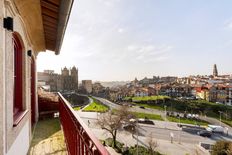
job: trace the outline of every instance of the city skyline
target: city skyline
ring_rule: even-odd
[[[100,0],[93,1],[87,0],[81,0],[73,4],[73,11],[70,18],[60,55],[54,58],[54,53],[47,52],[38,55],[38,71],[42,71],[45,69],[52,69],[59,73],[62,66],[78,66],[80,79],[91,79],[95,81],[127,81],[135,78],[152,77],[153,75],[166,76],[211,75],[213,68],[213,63],[218,65],[219,74],[231,74],[230,65],[230,61],[232,45],[232,12],[230,8],[232,2],[226,1],[223,3],[216,1],[205,2],[199,1],[193,1],[187,2],[180,0],[174,2],[160,1],[162,0],[152,1],[148,0],[144,2],[138,0],[134,1],[110,0],[106,1]],[[50,62],[49,64],[44,62]]]

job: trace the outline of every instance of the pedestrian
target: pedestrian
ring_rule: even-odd
[[[90,124],[90,123],[89,119],[88,122],[88,128]]]
[[[228,127],[225,127],[226,133],[227,137],[228,135],[228,129],[229,131]]]
[[[171,132],[170,133],[171,143],[173,143],[174,134]]]

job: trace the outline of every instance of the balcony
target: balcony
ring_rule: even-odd
[[[30,155],[45,154],[59,154],[82,155],[110,155],[106,149],[95,136],[88,127],[75,112],[63,96],[58,92],[58,99],[57,104],[59,104],[59,118],[53,118],[42,120],[37,123],[32,142],[31,143],[31,147],[29,153]]]
[[[69,154],[74,155],[109,155],[108,151],[106,149],[95,136],[90,130],[88,127],[75,112],[63,96],[59,93],[58,92],[59,98],[59,105],[60,118],[62,126],[64,133],[67,149],[69,153]]]
[[[30,150],[28,154],[31,155],[36,155],[55,154],[63,155],[67,154],[67,149],[65,143],[63,132],[61,129],[60,124],[59,118],[49,118],[51,119],[40,120],[37,124],[34,132],[33,137],[31,144]]]

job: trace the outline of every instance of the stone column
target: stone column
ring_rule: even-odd
[[[5,36],[5,30],[2,25],[3,25],[4,11],[5,11],[4,6],[4,1],[1,0],[0,3],[0,154],[3,155],[4,155],[5,151],[5,133],[4,135],[5,127]]]

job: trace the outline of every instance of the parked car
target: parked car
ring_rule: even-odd
[[[145,109],[145,107],[144,106],[140,106],[141,109]]]
[[[202,130],[196,133],[199,135],[205,137],[211,137],[212,133],[212,132],[206,130]]]

